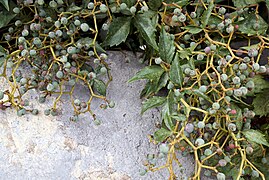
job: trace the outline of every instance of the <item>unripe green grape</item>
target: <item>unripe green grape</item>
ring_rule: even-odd
[[[210,177],[212,174],[210,170],[205,170],[204,173],[205,176]]]
[[[100,54],[100,59],[105,60],[108,58],[107,54],[103,53]]]
[[[209,114],[214,115],[212,114],[216,114],[216,110],[211,108],[209,110]]]
[[[159,147],[160,153],[168,154],[167,153],[169,152],[169,148],[168,144],[162,143]]]
[[[37,37],[35,37],[33,41],[34,44],[37,45],[41,45],[42,43],[42,41]]]
[[[29,53],[28,50],[25,49],[21,51],[21,56],[26,57],[28,54]]]
[[[50,111],[52,111],[50,109],[46,109],[45,108],[44,113],[46,116],[50,115]]]
[[[196,71],[195,70],[191,70],[189,75],[191,76],[195,76],[196,75]]]
[[[259,176],[259,172],[255,170],[252,170],[251,175],[253,177],[258,178]]]
[[[86,23],[82,23],[80,26],[80,27],[83,32],[87,32],[89,29],[89,25]]]
[[[225,180],[226,178],[225,174],[221,173],[217,173],[217,180]]]
[[[57,4],[62,5],[64,4],[63,0],[57,0]]]
[[[194,42],[190,42],[190,47],[192,47],[196,45],[196,43]]]
[[[59,28],[61,25],[60,20],[59,22],[58,20],[54,22],[54,26],[57,28]]]
[[[39,111],[37,110],[39,109],[34,109],[30,112],[34,115],[37,115]]]
[[[191,70],[190,68],[186,68],[185,70],[184,68],[184,73],[187,75],[189,75]]]
[[[198,146],[200,146],[204,144],[206,142],[201,138],[197,138],[195,141],[195,145]]]
[[[49,2],[49,6],[52,8],[56,8],[57,6],[57,2],[56,2],[53,0]]]
[[[216,110],[220,109],[220,104],[218,102],[214,102],[212,105],[212,108]]]
[[[49,83],[46,88],[48,92],[49,91],[53,91],[54,87],[53,84]]]
[[[122,10],[126,10],[128,8],[126,3],[121,3],[120,6],[121,11]]]
[[[26,110],[25,109],[21,109],[17,111],[17,115],[20,117],[26,114]]]
[[[236,76],[232,79],[232,80],[234,84],[240,84],[240,78]]]
[[[74,86],[76,82],[75,81],[74,79],[70,79],[68,82],[68,83],[70,86]]]
[[[181,14],[178,18],[179,21],[181,22],[185,22],[186,20],[186,16],[183,14]]]
[[[226,12],[226,8],[224,7],[220,7],[219,10],[219,14],[224,15]]]
[[[168,88],[169,90],[173,88],[174,88],[174,84],[170,81],[167,86],[167,90]]]
[[[89,2],[87,6],[88,9],[92,10],[94,7],[94,3],[93,2]]]
[[[239,66],[239,69],[242,70],[246,70],[248,68],[247,64],[243,63],[242,62]]]
[[[81,24],[80,20],[75,20],[74,23],[76,26],[80,26]]]
[[[17,20],[16,22],[15,20],[15,25],[16,27],[20,27],[22,24],[23,23],[19,20]]]
[[[196,18],[197,16],[196,12],[191,12],[190,15],[191,18]]]
[[[260,66],[259,71],[261,73],[266,73],[267,69],[265,66]]]
[[[242,90],[242,95],[246,95],[248,93],[248,89],[247,88],[242,86],[243,87],[240,87],[241,92]]]
[[[230,34],[231,33],[234,31],[234,26],[233,25],[229,25],[226,29],[226,32]]]
[[[14,32],[14,28],[13,27],[9,27],[8,31],[9,33],[13,33]]]
[[[63,78],[64,75],[62,71],[58,71],[56,74],[56,77],[60,79]]]
[[[217,45],[211,44],[210,47],[211,50],[214,51],[215,51],[217,47],[215,46]]]
[[[262,161],[263,164],[267,164],[268,161],[267,160],[264,156],[261,161]]]
[[[253,148],[249,146],[246,148],[246,153],[248,154],[252,154],[253,152]]]
[[[110,9],[112,13],[116,13],[117,11],[117,7],[116,6],[112,6],[111,8],[110,6]]]
[[[228,126],[228,130],[232,131],[236,131],[236,125],[233,123],[229,123]]]
[[[76,106],[80,106],[81,102],[79,99],[75,99],[74,102],[74,103]]]
[[[88,75],[89,78],[91,79],[95,79],[96,78],[96,74],[94,72],[90,72]]]
[[[203,93],[205,93],[207,90],[207,86],[203,85],[202,84],[199,88],[199,91]]]
[[[102,13],[106,13],[107,11],[107,6],[105,4],[101,4],[100,7],[100,12]]]
[[[13,11],[15,14],[19,14],[20,12],[20,8],[16,7],[14,9],[13,7]]]
[[[243,58],[243,62],[248,63],[250,62],[250,58],[246,56],[246,57]]]
[[[240,81],[244,81],[246,79],[246,75],[242,74],[239,76],[240,80]]]
[[[212,150],[211,149],[207,149],[204,151],[204,155],[209,156],[212,154]]]
[[[155,63],[157,64],[161,64],[162,63],[162,59],[159,57],[157,58],[155,58]]]
[[[136,8],[137,7],[133,6],[130,8],[130,12],[133,14],[137,13],[136,12]]]
[[[109,29],[109,25],[106,23],[105,22],[102,26],[102,28],[104,31],[108,31]]]
[[[248,50],[248,56],[251,57],[256,57],[258,54],[258,50],[256,49],[252,49]]]
[[[224,97],[227,102],[230,102],[231,101],[231,97],[230,96],[226,96]]]
[[[62,30],[58,29],[55,33],[55,34],[57,37],[61,37],[63,34]]]
[[[238,97],[242,96],[243,94],[241,90],[242,89],[234,89],[234,95]]]
[[[67,48],[67,52],[70,54],[75,54],[77,50],[76,47],[72,46],[71,46]]]
[[[68,23],[68,19],[65,17],[61,17],[61,21],[60,19],[61,23],[61,24],[66,25]]]
[[[227,81],[228,79],[228,78],[227,74],[221,74],[221,80],[223,81]]]
[[[175,91],[174,92],[176,97],[180,96],[180,94],[181,94],[179,89],[175,89]]]
[[[100,70],[100,73],[104,74],[107,73],[107,68],[106,67],[102,67]]]
[[[203,121],[199,121],[197,124],[197,126],[200,130],[201,129],[205,127],[205,123]]]
[[[37,0],[38,5],[42,6],[43,4],[44,6],[44,0]]]
[[[29,53],[30,55],[31,56],[35,56],[37,54],[35,49],[31,49]]]
[[[198,54],[197,56],[197,60],[203,60],[204,59],[204,55],[202,54]]]
[[[108,105],[110,109],[111,108],[114,108],[115,106],[115,102],[114,101],[110,101]]]
[[[147,170],[145,169],[140,169],[139,172],[140,176],[144,176],[147,172]]]
[[[178,8],[175,8],[173,12],[173,13],[177,15],[181,15],[182,10]]]
[[[187,41],[190,40],[191,37],[190,34],[185,34],[183,38],[185,38],[183,39]]]
[[[223,30],[225,26],[223,22],[219,23],[217,26],[218,30]]]
[[[13,62],[9,61],[8,60],[6,67],[8,68],[12,68],[14,64]]]
[[[212,126],[214,130],[215,129],[219,129],[220,127],[219,123],[215,122],[214,122]]]
[[[254,71],[258,71],[260,69],[260,65],[258,63],[254,63],[252,66],[252,68]]]
[[[142,12],[147,12],[149,10],[147,6],[142,6],[141,9]]]
[[[179,20],[177,15],[173,15],[172,18],[172,22],[176,23],[176,22],[180,21]]]

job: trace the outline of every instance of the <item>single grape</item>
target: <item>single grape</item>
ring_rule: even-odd
[[[147,12],[149,10],[147,6],[142,6],[141,9],[142,12]]]
[[[207,86],[203,85],[199,87],[199,91],[203,93],[205,93],[207,90]]]
[[[182,11],[181,9],[177,8],[175,8],[173,12],[175,15],[181,15]]]
[[[191,18],[196,18],[197,16],[196,12],[191,12],[190,15]]]
[[[50,83],[48,84],[46,89],[48,90],[46,91],[53,91],[54,87],[53,84]]]
[[[211,149],[207,149],[204,151],[204,155],[209,156],[212,154],[212,150]]]
[[[177,15],[173,15],[172,18],[172,22],[176,23],[176,22],[180,21],[179,20]]]
[[[42,6],[43,4],[44,6],[44,0],[37,0],[38,5]]]
[[[56,2],[53,0],[49,2],[49,6],[52,8],[56,8],[57,6],[57,2]]]
[[[248,154],[252,154],[254,150],[253,149],[252,147],[248,146],[246,149],[246,153]]]
[[[196,147],[197,146],[200,146],[204,144],[206,142],[201,138],[197,138],[195,142]]]
[[[203,121],[199,121],[197,124],[197,127],[201,129],[205,127],[205,123]]]
[[[226,180],[226,178],[225,174],[218,172],[217,175],[217,180]]]
[[[16,22],[15,20],[15,25],[16,27],[20,27],[22,24],[23,23],[19,20],[17,20]]]
[[[204,59],[204,55],[202,54],[198,54],[197,56],[197,60],[203,60]]]
[[[214,102],[212,105],[212,108],[216,110],[220,109],[220,104],[218,102]]]
[[[94,7],[94,3],[93,2],[89,2],[87,6],[88,9],[92,10]]]
[[[82,23],[80,26],[80,27],[83,32],[87,32],[89,29],[89,25],[86,23]]]
[[[157,58],[155,58],[155,63],[157,64],[161,64],[162,63],[162,59],[159,57]]]
[[[109,24],[105,23],[102,25],[102,29],[105,31],[108,31],[109,29]]]
[[[106,13],[107,11],[107,6],[105,4],[101,4],[100,7],[100,12],[102,13]]]
[[[224,81],[224,82],[228,80],[228,78],[227,74],[221,74],[221,80]]]
[[[253,177],[258,178],[259,176],[259,172],[255,170],[252,170],[251,175]]]
[[[56,74],[56,77],[60,79],[63,78],[64,75],[62,71],[58,71]]]
[[[130,8],[130,12],[133,14],[137,13],[136,12],[136,8],[137,7],[133,6]]]
[[[120,6],[121,11],[122,10],[126,10],[128,8],[126,3],[121,3]]]
[[[20,12],[20,8],[16,7],[14,9],[13,7],[13,11],[15,14],[19,14]]]
[[[75,99],[74,102],[74,103],[76,106],[80,106],[81,102],[79,99]]]
[[[226,12],[226,8],[224,7],[220,7],[219,10],[219,14],[224,15]]]
[[[169,148],[168,144],[162,143],[159,147],[160,153],[168,154],[167,153],[169,152]]]
[[[233,123],[229,123],[228,126],[228,130],[232,131],[236,131],[236,125]]]
[[[223,30],[225,26],[223,22],[219,23],[217,26],[218,30]]]
[[[29,52],[30,56],[35,56],[37,53],[35,49],[31,49]]]
[[[66,25],[68,23],[68,19],[65,17],[61,17],[61,20],[60,21],[62,25]]]
[[[252,68],[254,71],[258,71],[260,69],[260,65],[258,63],[254,63],[252,66]]]
[[[50,111],[52,111],[50,109],[46,109],[45,108],[44,113],[46,116],[50,115]]]
[[[192,133],[194,130],[194,125],[191,123],[187,123],[185,127],[185,131],[189,133]]]
[[[248,56],[251,57],[256,57],[258,54],[258,50],[256,49],[250,49],[248,52]]]

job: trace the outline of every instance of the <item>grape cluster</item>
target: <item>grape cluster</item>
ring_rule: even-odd
[[[38,114],[38,109],[32,109],[23,103],[24,95],[29,89],[36,89],[40,91],[39,103],[44,103],[47,97],[54,94],[59,96],[55,100],[52,108],[44,110],[44,115],[57,115],[61,112],[57,109],[57,104],[62,94],[68,94],[73,99],[73,92],[77,83],[82,83],[90,89],[91,97],[86,101],[80,102],[78,99],[72,100],[72,104],[74,108],[75,116],[70,119],[75,120],[78,114],[86,112],[90,112],[95,120],[96,118],[95,114],[91,111],[90,106],[92,98],[99,98],[104,100],[103,108],[110,107],[114,107],[113,101],[108,101],[103,93],[98,92],[99,87],[95,87],[98,81],[105,89],[106,83],[102,81],[104,75],[108,75],[106,79],[111,79],[108,66],[106,62],[108,58],[104,51],[98,43],[96,39],[98,30],[101,28],[108,30],[109,25],[104,23],[102,28],[97,25],[97,19],[108,19],[108,7],[104,4],[100,2],[95,4],[91,2],[84,5],[88,8],[81,8],[74,3],[70,5],[61,0],[53,0],[46,3],[42,0],[31,1],[27,0],[15,7],[11,10],[19,16],[28,13],[32,20],[27,20],[21,19],[16,20],[9,26],[8,30],[4,35],[9,53],[5,67],[6,71],[4,76],[12,85],[13,90],[0,93],[1,100],[6,95],[10,98],[0,103],[3,105],[10,103],[17,108],[17,112],[18,116],[22,116],[29,112],[33,114]],[[20,65],[32,67],[32,74],[24,74],[18,73]],[[17,97],[15,94],[16,90],[20,93]]]

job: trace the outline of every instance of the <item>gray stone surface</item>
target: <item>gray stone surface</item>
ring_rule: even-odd
[[[117,180],[127,180],[131,179],[136,180],[144,179],[149,180],[161,180],[168,179],[167,170],[163,170],[155,173],[148,173],[144,176],[139,176],[139,169],[143,167],[142,163],[148,153],[154,153],[158,152],[158,148],[149,142],[147,135],[156,131],[155,123],[160,121],[158,114],[158,110],[147,111],[142,117],[140,113],[142,100],[138,96],[144,85],[144,82],[136,82],[128,85],[127,80],[143,67],[132,53],[127,53],[131,61],[126,64],[126,53],[116,52],[109,52],[109,62],[112,72],[113,79],[108,88],[108,98],[114,100],[116,104],[115,108],[103,110],[99,108],[100,100],[95,100],[92,108],[102,122],[101,126],[95,126],[90,115],[86,114],[81,116],[79,122],[72,122],[68,119],[73,113],[72,107],[70,106],[68,97],[63,97],[58,107],[64,112],[58,117],[44,116],[43,110],[47,108],[52,104],[52,100],[43,104],[39,104],[37,100],[37,94],[34,90],[27,94],[27,98],[31,100],[31,105],[43,111],[39,115],[35,116],[29,114],[22,117],[17,117],[15,109],[8,109],[5,111],[0,110],[0,180],[10,179],[15,180],[36,179],[40,180],[57,179],[71,179],[106,180],[110,179]],[[179,179],[184,179],[193,173],[193,159],[190,157],[180,157],[183,166],[177,173]],[[85,88],[79,87],[77,91],[76,97],[80,99],[88,99],[88,94]],[[7,88],[5,81],[0,79],[1,89]]]

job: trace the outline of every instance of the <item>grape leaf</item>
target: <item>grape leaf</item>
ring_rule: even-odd
[[[150,18],[150,17],[143,14],[137,14],[134,19],[134,24],[137,29],[142,36],[143,38],[147,43],[149,45],[155,49],[156,50],[158,50],[158,47],[156,42],[155,31],[156,31],[155,24]]]
[[[209,21],[209,19],[211,15],[211,13],[214,7],[214,4],[212,0],[207,8],[206,12],[205,10],[204,12],[201,19],[203,29],[204,28],[205,28]]]
[[[154,10],[158,10],[159,8],[162,4],[162,0],[149,0],[148,3],[149,7]]]
[[[170,136],[172,135],[172,132],[164,128],[160,128],[162,129],[157,130],[154,134],[153,136],[155,141],[160,142],[162,142]]]
[[[269,113],[269,92],[268,94],[269,89],[265,89],[264,92],[260,93],[257,94],[254,98],[252,103],[254,107],[254,108],[253,112],[254,111],[256,115],[263,116],[267,116]]]
[[[8,0],[0,0],[0,3],[4,6],[7,11],[9,11],[9,5]]]
[[[96,91],[101,95],[105,96],[106,94],[106,85],[102,80],[94,79],[93,87],[95,91]]]
[[[174,36],[170,34],[165,31],[164,27],[162,27],[161,33],[159,39],[159,50],[160,58],[164,61],[168,63],[171,63],[172,59],[173,60],[175,52],[174,40]]]
[[[248,140],[254,142],[258,144],[261,144],[269,147],[269,143],[267,141],[264,136],[266,136],[260,132],[256,130],[251,129],[249,130],[242,131],[242,132],[246,138]]]
[[[238,8],[242,8],[249,5],[254,4],[259,4],[257,3],[265,1],[263,0],[233,0],[234,6]]]
[[[4,27],[17,15],[15,14],[4,9],[5,10],[0,11],[0,20],[1,18],[0,24],[0,28]]]
[[[127,82],[132,82],[137,80],[144,79],[153,80],[158,82],[158,81],[163,73],[164,73],[164,71],[161,67],[156,65],[151,65],[153,66],[148,66],[139,71],[135,76],[128,80],[130,81]]]
[[[148,99],[142,103],[142,107],[141,114],[142,114],[146,111],[151,108],[153,108],[163,105],[166,100],[166,99],[167,98],[163,97],[154,96],[152,97],[149,99]]]
[[[180,65],[178,54],[179,53],[177,53],[172,63],[171,68],[169,73],[170,77],[170,80],[175,83],[181,86],[182,86],[183,80],[183,73],[182,69]]]
[[[107,37],[106,38],[102,45],[104,46],[108,46],[112,47],[112,46],[116,45],[116,46],[123,42],[125,42],[130,31],[131,19],[131,17],[118,17],[113,20],[109,28]]]

